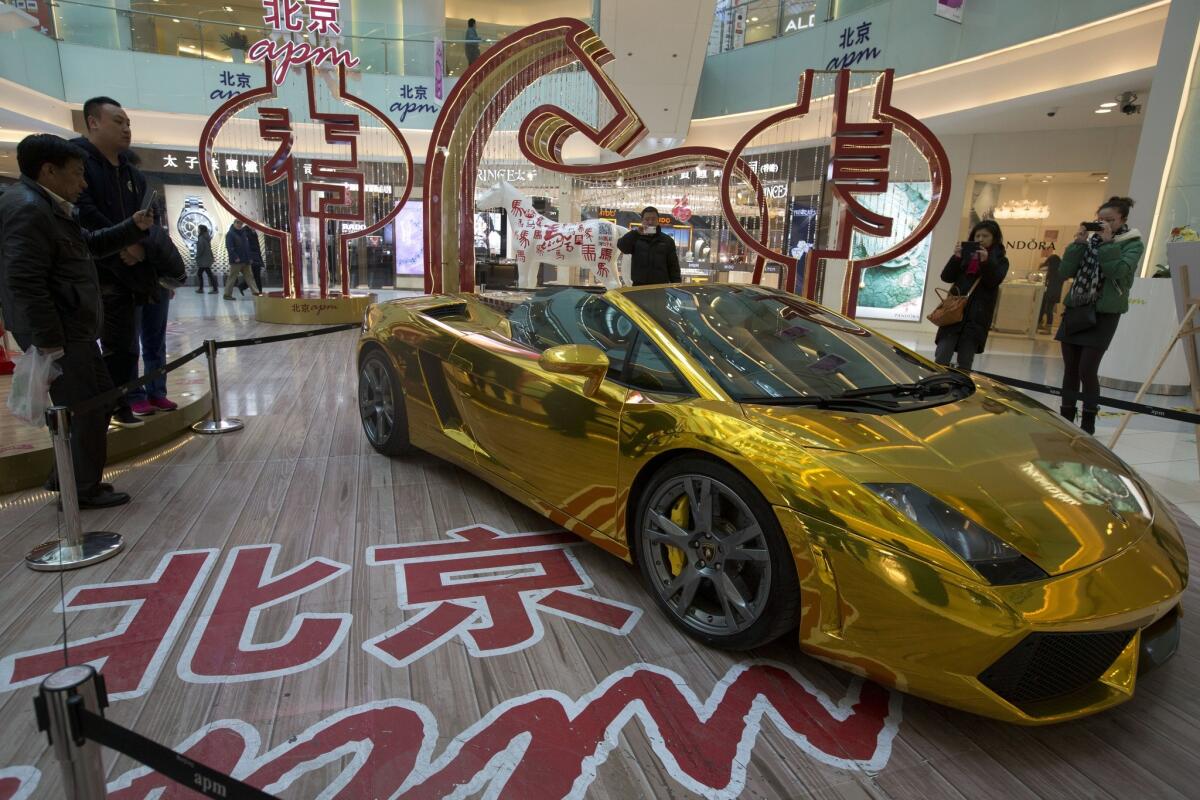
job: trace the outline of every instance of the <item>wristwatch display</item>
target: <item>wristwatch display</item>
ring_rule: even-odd
[[[176,224],[177,231],[186,244],[190,255],[194,258],[195,254],[199,227],[204,224],[208,229],[211,235],[215,235],[215,224],[204,207],[203,200],[197,196],[187,196],[185,200]]]

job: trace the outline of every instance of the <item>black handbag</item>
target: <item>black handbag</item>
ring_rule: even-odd
[[[1069,306],[1065,308],[1062,318],[1062,330],[1067,335],[1072,335],[1090,329],[1097,324],[1096,310],[1095,303],[1082,306]]]

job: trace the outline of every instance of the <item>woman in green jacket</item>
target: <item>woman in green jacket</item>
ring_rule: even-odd
[[[1080,425],[1086,433],[1094,434],[1096,415],[1099,409],[1099,365],[1116,331],[1121,315],[1128,310],[1129,293],[1136,270],[1146,250],[1139,231],[1128,229],[1127,218],[1134,201],[1126,197],[1111,197],[1097,212],[1098,232],[1089,232],[1081,225],[1073,242],[1065,250],[1059,270],[1064,277],[1075,277],[1064,303],[1066,307],[1055,338],[1060,341],[1064,363],[1062,415],[1073,423],[1076,416],[1076,396],[1082,393],[1083,407]]]

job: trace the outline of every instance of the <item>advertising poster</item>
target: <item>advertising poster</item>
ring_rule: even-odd
[[[856,316],[866,318],[911,321],[920,321],[929,257],[930,237],[926,236],[910,251],[879,266],[863,270],[858,295]],[[889,216],[893,219],[893,236],[889,238],[867,237],[855,232],[851,252],[853,260],[862,260],[889,248],[912,232],[932,201],[932,182],[891,182],[886,193],[861,195],[857,198],[870,210]]]
[[[798,259],[796,273],[796,286],[803,287],[808,254],[817,238],[819,214],[817,209],[812,203],[811,198],[793,199],[790,209],[790,223],[787,233],[787,251],[790,256]],[[783,287],[794,292],[796,287]]]
[[[196,235],[201,224],[207,226],[212,234],[212,247],[214,258],[213,269],[215,273],[225,273],[228,268],[228,258],[225,247],[225,234],[233,222],[233,218],[218,204],[205,186],[165,184],[164,188],[166,211],[166,221],[172,238],[184,260],[190,275],[195,275],[195,263],[194,259]],[[243,207],[251,211],[259,205],[258,194],[249,190],[230,190],[231,199],[244,203]]]
[[[423,229],[423,209],[421,200],[409,199],[394,221],[395,239],[395,271],[397,276],[422,276],[424,272]]]

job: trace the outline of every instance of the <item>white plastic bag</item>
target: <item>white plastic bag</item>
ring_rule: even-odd
[[[7,406],[16,418],[32,425],[41,426],[45,424],[45,412],[49,405],[49,386],[63,372],[56,359],[62,355],[60,350],[55,357],[42,354],[36,346],[31,348],[17,357]]]

